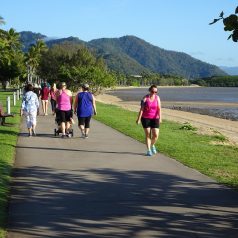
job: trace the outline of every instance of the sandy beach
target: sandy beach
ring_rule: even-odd
[[[164,119],[181,123],[185,123],[187,122],[198,129],[198,133],[205,134],[217,134],[221,133],[222,135],[226,136],[228,140],[226,144],[234,145],[238,145],[238,121],[232,121],[218,118],[210,116],[176,110],[169,109],[165,108],[162,108],[162,115],[163,119]],[[139,111],[139,106],[140,102],[136,101],[131,101],[129,102],[121,100],[120,98],[112,95],[108,95],[106,91],[105,93],[97,96],[96,100],[103,103],[116,105],[131,111]]]

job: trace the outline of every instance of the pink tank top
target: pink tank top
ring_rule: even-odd
[[[59,95],[57,101],[58,109],[63,111],[67,111],[71,110],[71,108],[70,95],[69,97],[65,91],[62,91],[61,95]]]
[[[143,118],[154,119],[158,119],[159,117],[159,112],[160,108],[158,106],[158,97],[156,94],[154,99],[155,100],[151,101],[148,94],[146,97],[146,100],[144,104],[144,109],[142,115]]]

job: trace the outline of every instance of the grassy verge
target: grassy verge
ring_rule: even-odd
[[[20,101],[18,101],[16,106],[11,106],[11,113],[18,114],[11,118],[12,117],[6,118],[6,125],[2,126],[0,124],[0,238],[5,237],[6,233],[7,206],[9,193],[9,187],[10,177],[12,166],[14,161],[15,153],[15,147],[19,130],[20,117],[19,116],[20,105]],[[6,112],[6,96],[12,96],[12,92],[0,92],[0,101],[3,106]]]
[[[238,188],[238,147],[223,145],[224,137],[215,135],[214,136],[202,135],[197,134],[193,127],[190,131],[189,126],[182,126],[181,124],[168,121],[163,121],[160,128],[160,135],[157,147],[160,152],[181,162],[186,165],[195,169],[213,178],[219,182],[232,187]],[[94,118],[139,141],[144,142],[144,133],[141,126],[137,126],[135,122],[137,117],[137,113],[125,110],[116,106],[99,103],[97,103],[98,116]]]

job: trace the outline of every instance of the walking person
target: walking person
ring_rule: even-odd
[[[51,86],[50,91],[50,99],[52,111],[52,114],[55,115],[56,105],[56,92],[57,90],[56,85],[54,82]]]
[[[46,82],[43,85],[42,89],[41,90],[41,99],[42,103],[43,115],[48,115],[48,103],[50,92],[50,90]]]
[[[69,136],[69,135],[68,131],[70,127],[70,123],[72,120],[73,115],[72,114],[72,102],[73,104],[72,97],[72,93],[71,91],[67,89],[66,84],[67,83],[63,82],[59,84],[59,90],[57,90],[55,95],[56,95],[57,110],[56,111],[57,115],[56,115],[60,122],[61,122],[62,138]]]
[[[35,83],[33,88],[33,92],[36,93],[36,94],[38,98],[39,101],[39,99],[41,94],[41,90],[40,85],[39,85],[36,83]],[[39,114],[39,109],[38,107],[37,114],[38,116]]]
[[[158,90],[156,85],[151,85],[149,89],[149,94],[145,96],[144,97],[141,102],[141,107],[136,122],[138,125],[141,121],[145,134],[147,150],[146,156],[152,156],[152,155],[157,153],[156,149],[155,144],[158,139],[159,133],[159,128],[161,121],[162,123],[161,110],[161,105],[160,98],[157,94]]]
[[[28,130],[29,136],[36,136],[36,126],[37,120],[36,120],[38,108],[39,108],[39,101],[37,96],[36,93],[33,92],[33,88],[32,84],[28,84],[26,87],[26,92],[23,97],[20,114],[21,116],[24,114],[26,118],[26,122]]]
[[[82,137],[87,138],[88,138],[88,136],[90,128],[90,122],[92,115],[97,115],[96,108],[95,98],[91,92],[89,92],[89,85],[87,84],[83,84],[82,87],[82,92],[79,92],[76,96],[75,98],[74,109],[75,114],[77,114],[78,120],[78,126],[82,134]]]

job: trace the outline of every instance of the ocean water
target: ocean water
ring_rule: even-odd
[[[238,121],[238,87],[188,87],[158,87],[159,91],[158,95],[160,96],[162,104],[165,107],[177,110],[189,111],[191,112],[214,116],[226,119],[234,120]],[[110,90],[109,94],[114,95],[118,97],[124,101],[140,101],[144,95],[148,94],[148,89],[144,88],[131,88],[129,89],[123,89],[111,91]]]

